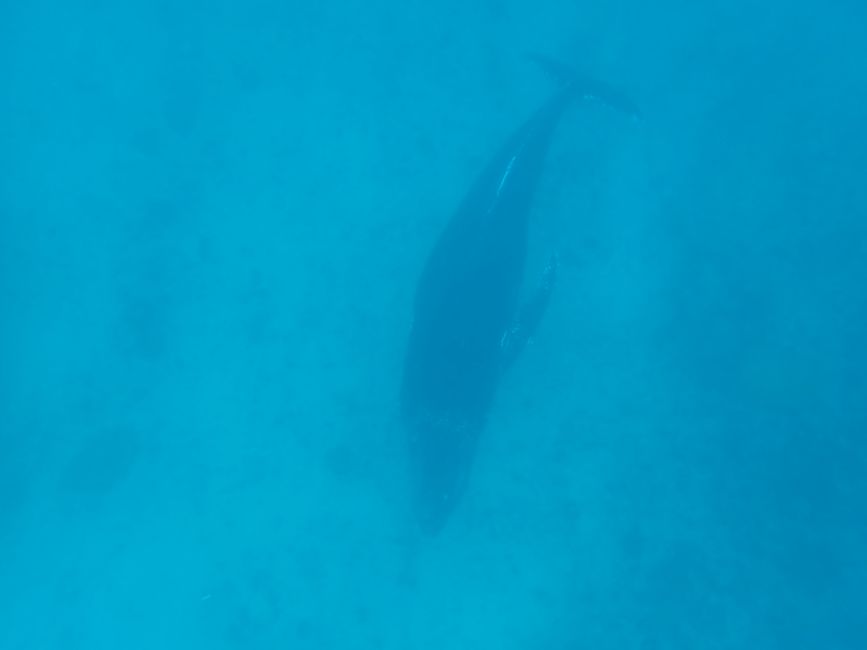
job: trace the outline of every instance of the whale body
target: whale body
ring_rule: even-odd
[[[553,283],[556,266],[553,256],[534,295],[522,307],[518,300],[524,278],[530,208],[552,135],[565,109],[579,97],[598,99],[633,112],[622,96],[602,85],[570,76],[553,96],[513,133],[481,172],[447,224],[427,260],[416,288],[412,326],[406,350],[400,397],[402,420],[407,433],[414,507],[421,529],[432,535],[442,529],[466,488],[477,446],[502,373],[531,336],[544,311]]]

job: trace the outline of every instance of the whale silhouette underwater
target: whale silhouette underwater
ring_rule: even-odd
[[[558,91],[509,137],[470,188],[431,251],[416,287],[412,325],[406,349],[400,395],[400,416],[407,434],[414,509],[421,530],[434,536],[444,527],[466,488],[477,446],[501,376],[525,345],[543,315],[556,274],[556,257],[552,256],[535,291],[522,306],[518,301],[524,277],[530,209],[552,136],[566,108],[580,100],[595,100],[637,117],[637,111],[629,100],[608,85],[580,77],[555,61],[538,60],[561,81]]]

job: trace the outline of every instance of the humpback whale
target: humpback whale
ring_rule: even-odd
[[[411,330],[406,349],[400,393],[400,415],[407,434],[414,507],[421,530],[433,536],[442,529],[465,490],[480,436],[501,375],[526,344],[543,315],[556,274],[556,256],[552,256],[534,293],[522,307],[518,302],[524,276],[530,208],[552,135],[565,109],[579,98],[597,100],[638,117],[633,105],[621,94],[601,83],[581,78],[554,61],[538,61],[561,80],[559,89],[509,137],[471,186],[436,243],[425,264],[416,289]]]

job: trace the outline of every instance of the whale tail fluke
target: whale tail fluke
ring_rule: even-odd
[[[624,93],[610,85],[582,74],[570,66],[558,60],[548,56],[536,53],[528,53],[528,57],[565,87],[569,87],[584,100],[597,101],[616,110],[623,112],[633,120],[638,122],[641,118],[641,114],[636,104]]]

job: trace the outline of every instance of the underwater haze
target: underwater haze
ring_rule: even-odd
[[[298,0],[132,2],[34,0],[0,5],[0,648],[6,650],[141,649],[564,650],[768,648],[862,650],[867,639],[867,4],[844,0],[657,2]],[[575,103],[558,128],[532,208],[527,275],[530,284],[553,251],[561,261],[541,327],[500,384],[463,497],[438,536],[418,531],[398,395],[416,284],[431,248],[472,181],[507,136],[555,91],[556,83],[527,53],[548,55],[618,88],[642,110],[636,122],[592,102]]]

